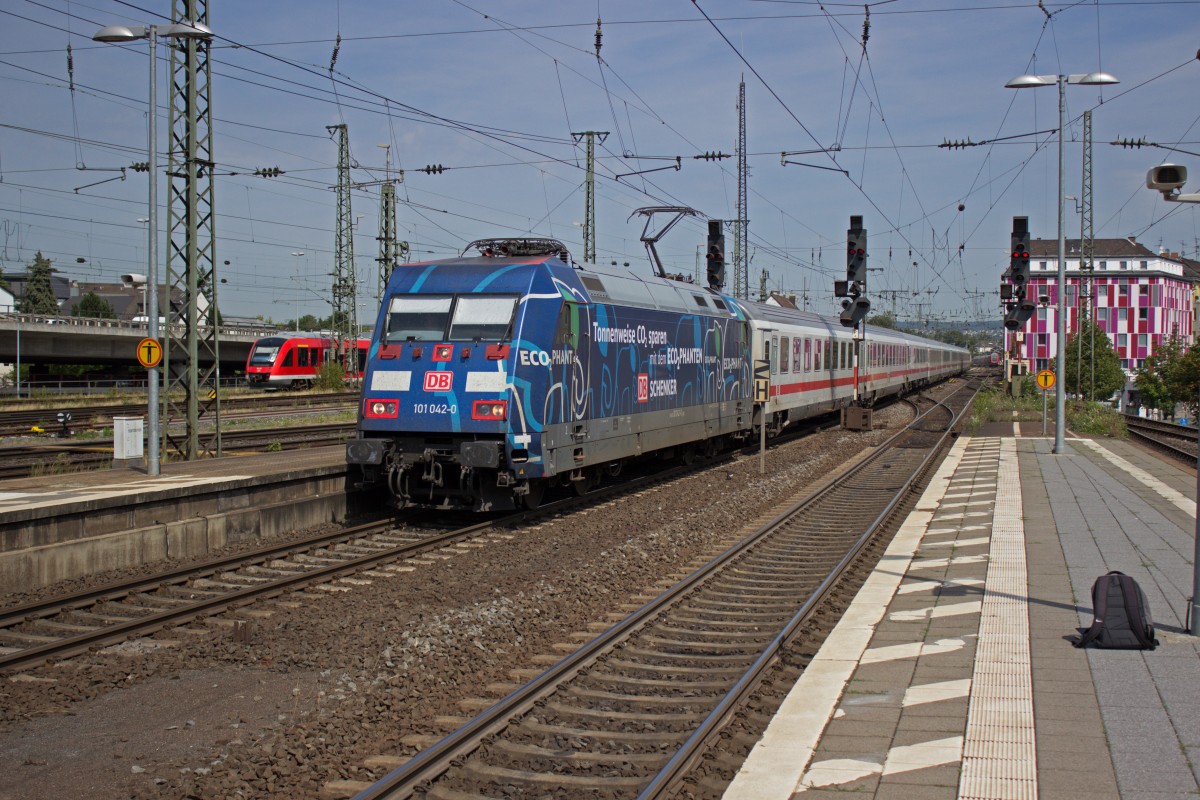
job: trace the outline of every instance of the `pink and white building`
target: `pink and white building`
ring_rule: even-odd
[[[1195,328],[1194,287],[1200,279],[1194,263],[1173,253],[1154,253],[1131,237],[1126,239],[1094,239],[1091,280],[1095,292],[1090,300],[1087,295],[1088,274],[1081,269],[1080,240],[1066,239],[1066,330],[1068,338],[1079,326],[1081,301],[1092,306],[1089,314],[1108,335],[1128,377],[1132,376],[1164,340],[1174,334],[1190,346]],[[1057,240],[1036,239],[1031,242],[1029,296],[1040,302],[1037,311],[1022,331],[1005,333],[1005,352],[1013,353],[1013,335],[1017,337],[1020,358],[1027,361],[1030,372],[1055,368],[1058,289]]]

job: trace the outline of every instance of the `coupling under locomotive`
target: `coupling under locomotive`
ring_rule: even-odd
[[[347,444],[347,462],[361,468],[364,485],[386,485],[398,508],[413,505],[481,510],[536,506],[547,486],[557,483],[586,490],[629,458],[678,447],[714,450],[725,438],[748,435],[752,424],[751,335],[748,317],[736,300],[688,283],[573,262],[563,243],[550,239],[490,239],[471,243],[460,258],[404,265],[392,272],[367,356],[356,438]]]

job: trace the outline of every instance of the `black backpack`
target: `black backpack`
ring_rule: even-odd
[[[1095,580],[1092,589],[1094,619],[1090,629],[1079,628],[1082,635],[1074,644],[1076,648],[1095,642],[1096,647],[1120,649],[1154,649],[1158,643],[1154,635],[1153,623],[1144,594],[1134,579],[1118,571],[1112,571]]]

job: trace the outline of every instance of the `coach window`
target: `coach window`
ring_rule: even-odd
[[[814,340],[814,371],[818,372],[822,372],[822,340],[816,339],[818,340]]]
[[[802,370],[802,354],[803,340],[798,337],[793,339],[792,346],[792,372],[799,374]]]
[[[511,337],[512,327],[516,305],[516,296],[459,295],[450,324],[449,339],[453,341],[480,341],[497,342],[508,341]]]
[[[285,356],[281,365],[281,366],[286,367],[291,367],[295,366],[294,359],[294,351],[288,351]]]
[[[772,374],[778,374],[779,370],[779,341],[778,336],[772,336],[770,346],[770,351],[768,354]]]
[[[452,296],[424,295],[403,295],[392,297],[389,304],[386,327],[386,342],[419,341],[440,341],[445,337],[452,301]]]
[[[309,367],[309,355],[310,349],[306,346],[298,346],[296,353],[297,356],[296,361],[296,366],[301,367]]]
[[[804,371],[807,373],[811,371],[811,362],[812,344],[811,339],[805,338],[804,341]]]
[[[781,337],[780,342],[780,372],[787,374],[789,371],[789,337]]]

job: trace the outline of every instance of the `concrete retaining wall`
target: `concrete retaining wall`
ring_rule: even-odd
[[[53,515],[0,521],[0,585],[15,591],[34,589],[56,582],[114,569],[140,566],[148,562],[199,557],[226,546],[344,520],[347,512],[347,490],[344,466],[338,470],[313,470],[256,482],[188,488],[188,492],[150,492],[113,503],[88,502]]]

